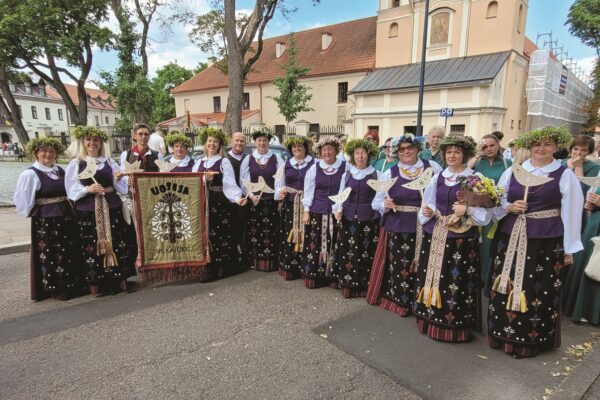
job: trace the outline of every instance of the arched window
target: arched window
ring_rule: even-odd
[[[486,18],[495,18],[497,17],[498,7],[498,2],[496,1],[491,1],[488,6],[486,16]]]
[[[389,37],[397,37],[398,35],[398,24],[396,23],[392,23],[391,25],[390,23],[389,33]]]
[[[521,33],[523,30],[523,6],[522,3],[519,7],[518,19],[518,23],[517,28],[518,33]]]
[[[445,11],[435,13],[431,16],[430,39],[430,45],[445,45],[449,43],[450,21],[450,12]]]

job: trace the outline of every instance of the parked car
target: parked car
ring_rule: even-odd
[[[291,159],[291,155],[287,149],[287,148],[281,145],[269,145],[269,149],[274,153],[279,156],[285,161],[287,161],[290,157]],[[252,143],[248,143],[250,144],[247,144],[244,152],[249,155],[255,150],[255,145]],[[226,150],[228,151],[231,150],[231,146],[228,146]]]

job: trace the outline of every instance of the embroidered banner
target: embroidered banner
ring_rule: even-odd
[[[204,267],[208,261],[206,214],[206,194],[201,173],[137,173],[133,175],[134,209],[136,218],[137,236],[141,264],[139,269],[143,273],[158,269],[178,269],[182,267]]]

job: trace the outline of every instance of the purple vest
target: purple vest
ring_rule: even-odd
[[[169,172],[192,172],[192,169],[194,165],[194,161],[191,157],[190,160],[186,166],[182,167],[178,166],[176,167],[172,170]]]
[[[404,184],[411,182],[411,179],[405,179],[400,173],[398,165],[394,165],[390,170],[392,179],[398,177],[396,182],[389,192],[389,196],[393,199],[395,205],[421,207],[422,199],[419,191],[413,190],[403,187]],[[388,211],[383,215],[382,224],[387,231],[398,233],[416,233],[417,213],[412,213]],[[426,160],[422,160],[424,165],[423,170],[430,168],[430,163]]]
[[[550,173],[549,176],[555,179],[545,184],[529,188],[528,197],[528,208],[527,212],[532,212],[556,209],[560,210],[562,197],[560,190],[560,179],[566,168],[562,165],[557,170]],[[527,219],[527,236],[530,238],[553,238],[563,236],[564,231],[561,216],[541,219],[535,219],[531,218]],[[512,202],[524,199],[524,187],[518,183],[513,175],[511,178],[507,194],[508,202]],[[503,220],[501,232],[511,234],[517,215],[509,213]]]
[[[304,190],[304,180],[307,172],[314,163],[314,157],[308,164],[301,169],[291,166],[290,160],[286,161],[285,166],[285,180],[286,186],[292,188],[296,190]],[[288,193],[286,196],[286,201],[293,202],[295,195]]]
[[[258,182],[258,177],[262,176],[267,185],[274,190],[275,188],[274,182],[275,184],[274,176],[277,172],[277,157],[273,154],[264,166],[259,165],[255,158],[251,155],[249,161],[250,177],[250,181],[254,183]],[[262,193],[262,199],[269,200],[274,200],[274,193]]]
[[[436,184],[437,185],[436,202],[436,208],[443,217],[453,213],[452,206],[457,200],[457,193],[460,189],[460,185],[448,186],[445,183],[445,179],[440,171]],[[450,231],[447,236],[451,238],[464,237],[472,237],[477,234],[477,229],[472,228],[461,234]],[[423,227],[424,231],[431,235],[433,232],[434,226],[437,220],[436,218],[431,218]]]
[[[213,164],[209,169],[204,166],[204,160],[200,161],[200,166],[199,164],[198,172],[204,172],[209,171],[218,172],[218,174],[213,175],[213,178],[209,186],[223,186],[223,175],[221,171],[221,166],[223,159],[223,157]]]
[[[113,183],[114,179],[113,175],[113,171],[107,160],[104,164],[104,167],[96,172],[94,176],[97,182],[105,188],[109,187],[113,187]],[[75,206],[76,210],[83,211],[95,211],[95,194],[87,194],[86,196],[76,201]],[[122,203],[117,193],[114,191],[105,194],[106,199],[110,209],[121,207]],[[80,180],[80,183],[85,186],[89,186],[95,182],[90,178],[88,179]],[[79,163],[79,173],[83,171],[87,165],[86,161],[82,160]]]
[[[319,162],[315,163],[316,171],[314,195],[312,205],[310,208],[310,212],[321,214],[328,214],[332,212],[332,208],[333,202],[327,197],[333,195],[337,195],[339,191],[341,179],[345,171],[346,162],[342,161],[336,173],[331,175],[327,175],[320,166]]]
[[[36,174],[41,183],[41,187],[36,193],[36,199],[58,197],[67,197],[64,180],[64,170],[58,166],[58,175],[60,179],[55,180],[51,178],[45,173],[33,167],[30,167]],[[30,213],[29,217],[44,217],[42,218],[67,216],[71,214],[71,207],[68,201],[66,200],[61,202],[42,205],[34,205]]]
[[[350,187],[352,189],[347,200],[343,204],[343,214],[346,220],[352,221],[355,217],[361,222],[375,219],[379,219],[379,212],[372,210],[372,202],[376,192],[366,183],[370,179],[377,179],[376,171],[360,180],[355,179],[348,170],[346,177],[347,177],[346,187]]]

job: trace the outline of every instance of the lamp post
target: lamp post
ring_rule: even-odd
[[[423,135],[422,120],[423,107],[423,103],[425,80],[425,66],[426,62],[427,42],[428,37],[429,9],[429,0],[425,0],[424,21],[422,48],[421,61],[420,72],[419,95],[418,103],[417,122],[417,129],[416,133],[418,137]]]

